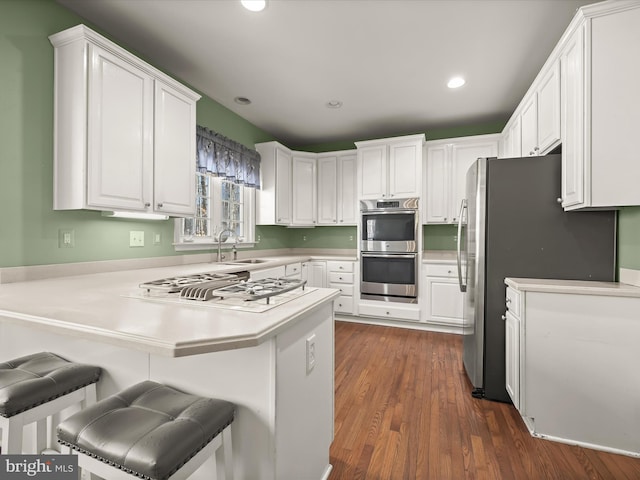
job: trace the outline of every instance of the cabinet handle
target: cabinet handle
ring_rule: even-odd
[[[386,315],[390,315],[390,312],[388,311],[387,310]]]
[[[510,304],[511,302],[511,298],[507,297],[506,300],[506,304]]]
[[[535,155],[535,152],[534,151],[530,151],[529,154],[531,156]]]
[[[342,223],[345,221],[342,219],[339,221]]]
[[[143,205],[146,207],[150,207],[151,203],[150,205],[150,202],[147,202]]]
[[[563,200],[561,197],[558,197],[556,200],[558,204],[562,204]]]
[[[502,315],[501,317],[503,321],[506,321],[506,315]]]
[[[447,222],[448,217],[444,217],[444,222]]]
[[[163,207],[163,203],[158,203],[157,206],[157,208],[161,208]]]
[[[448,274],[451,274],[453,272],[450,270],[448,270]]]

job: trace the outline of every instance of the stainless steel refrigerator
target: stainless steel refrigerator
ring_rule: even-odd
[[[596,281],[614,281],[616,252],[616,215],[614,211],[565,212],[560,204],[561,186],[561,155],[507,159],[481,158],[467,171],[466,195],[458,229],[458,247],[460,286],[464,292],[464,323],[463,330],[464,366],[473,386],[473,395],[499,401],[510,401],[505,386],[505,324],[502,318],[505,312],[505,277],[591,280]]]

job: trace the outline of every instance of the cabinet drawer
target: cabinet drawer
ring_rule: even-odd
[[[381,317],[385,318],[416,321],[420,321],[420,311],[417,306],[413,308],[393,306],[386,304],[381,306],[366,304],[359,304],[359,315],[366,316]]]
[[[448,277],[457,278],[458,274],[457,269],[457,264],[425,264],[424,269],[427,276]]]
[[[353,262],[333,261],[327,261],[328,272],[346,272],[353,273]]]
[[[354,280],[354,275],[355,274],[351,273],[329,272],[329,283],[342,283],[353,284]]]
[[[342,295],[334,300],[334,312],[340,313],[351,314],[353,313],[353,297],[351,296]]]
[[[297,262],[299,263],[289,264],[285,266],[285,276],[290,276],[300,274],[302,270],[302,266],[301,262]]]
[[[507,286],[506,295],[506,306],[509,311],[515,316],[520,317],[520,293],[517,291]]]
[[[329,285],[330,288],[334,288],[340,290],[341,294],[341,295],[345,295],[352,296],[353,294],[353,290],[354,288],[352,284],[347,284],[333,283]]]

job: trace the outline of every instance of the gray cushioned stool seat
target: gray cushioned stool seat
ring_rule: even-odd
[[[226,401],[187,394],[152,381],[144,381],[103,400],[70,417],[60,424],[57,430],[59,442],[136,475],[156,480],[167,479],[233,421],[235,413],[235,404]]]
[[[4,417],[10,417],[98,381],[101,373],[100,367],[81,364],[70,362],[52,353],[46,352],[41,352],[0,363],[0,415]]]

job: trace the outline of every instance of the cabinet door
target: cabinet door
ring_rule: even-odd
[[[449,215],[451,222],[456,223],[460,212],[461,203],[466,194],[466,175],[468,170],[476,161],[479,157],[497,157],[498,143],[497,139],[492,141],[452,144],[452,190]]]
[[[559,60],[555,63],[541,80],[537,91],[538,95],[537,118],[538,122],[537,127],[537,146],[539,149],[539,154],[546,154],[560,142],[560,70]]]
[[[463,322],[463,295],[460,291],[457,279],[453,278],[434,277],[426,276],[426,287],[427,295],[426,306],[427,310],[426,321],[441,324],[461,326]]]
[[[507,311],[505,317],[505,351],[506,389],[515,407],[520,411],[520,320],[509,312]]]
[[[275,161],[276,165],[275,174],[276,178],[275,185],[275,202],[276,224],[288,225],[292,222],[291,205],[291,190],[292,186],[291,179],[292,159],[291,154],[276,146],[276,157]]]
[[[318,195],[318,209],[317,220],[319,225],[335,225],[337,222],[337,214],[339,202],[338,195],[337,161],[338,162],[337,156],[329,156],[327,157],[320,157],[317,159]]]
[[[421,197],[421,190],[422,142],[410,142],[406,143],[391,144],[389,148],[389,178],[388,193],[390,197]]]
[[[89,46],[90,67],[89,71],[88,132],[87,142],[88,154],[87,176],[88,180],[87,205],[94,207],[144,211],[151,205],[153,149],[153,79],[147,74],[116,56],[96,46]],[[189,183],[194,183],[193,176]]]
[[[584,68],[584,28],[580,26],[569,39],[561,56],[561,77],[562,125],[562,207],[583,204],[585,199],[584,194],[584,94],[585,83]]]
[[[538,121],[537,106],[537,94],[534,92],[529,99],[524,105],[521,114],[521,142],[522,156],[534,156],[539,154],[539,148],[537,142],[538,137],[537,128]]]
[[[182,216],[191,216],[195,214],[195,156],[196,107],[195,102],[170,86],[156,80],[155,90],[154,171],[154,202],[153,209],[160,213]]]
[[[298,157],[294,156],[292,160],[292,212],[293,216],[292,221],[292,225],[308,225],[312,226],[316,224],[317,197],[316,192],[316,158]]]
[[[510,157],[515,158],[523,156],[522,149],[522,139],[521,120],[519,115],[515,118],[510,130]]]
[[[326,288],[327,283],[326,274],[326,262],[322,261],[311,261],[305,263],[306,268],[302,267],[304,272],[306,269],[306,278],[304,277],[302,278],[306,280],[309,287]]]
[[[357,163],[355,154],[339,156],[338,161],[338,198],[337,202],[338,222],[341,225],[357,225],[358,217],[357,180]]]
[[[451,144],[427,147],[425,200],[426,198],[426,223],[447,223],[451,221],[449,209],[450,179],[450,156]]]
[[[359,170],[361,186],[361,199],[374,199],[385,198],[387,193],[387,145],[380,145],[378,146],[365,147],[358,149],[359,166]]]

